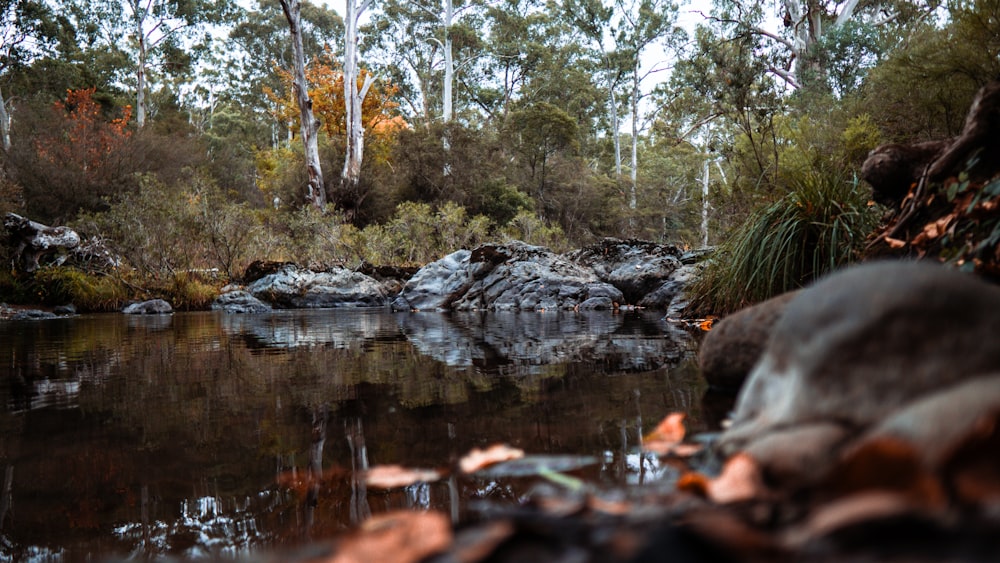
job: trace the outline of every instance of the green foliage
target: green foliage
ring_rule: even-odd
[[[517,240],[534,245],[548,247],[554,251],[559,252],[567,250],[569,245],[560,226],[550,224],[530,211],[522,211],[501,229],[501,235],[506,240]]]
[[[190,272],[179,272],[173,275],[163,290],[164,295],[174,308],[180,310],[205,310],[209,308],[212,302],[219,294],[221,285],[220,280],[202,279],[203,276],[198,273]]]
[[[375,264],[423,265],[461,248],[475,246],[486,241],[491,224],[487,217],[480,215],[469,218],[465,209],[453,203],[446,203],[435,211],[429,204],[405,202],[398,206],[392,219],[384,225],[374,224],[367,227],[360,233],[364,259]]]
[[[877,216],[867,205],[868,192],[855,182],[846,181],[842,174],[817,171],[812,171],[798,178],[792,191],[774,203],[757,212],[720,248],[718,254],[692,289],[692,309],[698,312],[724,314],[802,286],[826,273],[858,259],[861,246],[874,227]]]

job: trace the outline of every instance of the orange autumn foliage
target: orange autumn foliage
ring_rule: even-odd
[[[78,168],[85,173],[94,174],[108,163],[109,158],[128,140],[132,133],[128,126],[128,122],[131,116],[131,106],[125,106],[120,116],[109,121],[103,116],[101,106],[92,98],[96,88],[68,90],[66,101],[56,101],[53,108],[59,118],[61,126],[50,134],[41,136],[36,143],[36,149],[41,157],[53,164],[62,167],[68,166]]]
[[[332,55],[328,52],[313,61],[306,69],[306,77],[315,115],[320,120],[323,131],[330,137],[343,137],[346,132],[343,72],[334,66]],[[395,114],[399,104],[393,101],[399,90],[397,86],[376,81],[369,90],[362,104],[362,121],[367,133],[379,136],[391,136],[409,125],[401,117]],[[293,132],[298,133],[299,110],[293,91],[291,72],[278,67],[277,71],[284,85],[284,96],[265,87],[265,93],[276,108],[273,113],[276,119],[292,125]],[[358,84],[359,89],[369,74],[363,68],[359,73]]]

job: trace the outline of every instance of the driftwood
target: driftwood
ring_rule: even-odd
[[[14,213],[8,213],[4,216],[3,225],[6,231],[6,244],[12,248],[16,267],[26,272],[35,272],[43,262],[47,265],[62,265],[68,261],[77,266],[92,271],[106,271],[120,265],[121,260],[109,250],[101,239],[92,237],[84,239],[74,230],[65,226],[51,227],[31,220]]]
[[[15,248],[14,256],[20,261],[20,266],[24,271],[33,272],[39,267],[41,259],[48,255],[56,255],[53,264],[60,265],[66,261],[71,251],[79,247],[81,243],[81,237],[76,231],[64,226],[52,227],[35,222],[14,213],[7,213],[4,219],[4,226],[7,231],[10,242]]]

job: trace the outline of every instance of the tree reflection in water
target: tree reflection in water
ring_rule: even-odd
[[[650,314],[575,313],[473,314],[395,314],[382,310],[281,311],[269,315],[179,314],[147,321],[110,315],[0,324],[0,437],[0,466],[5,467],[0,509],[0,560],[42,555],[71,560],[123,556],[217,557],[297,545],[307,538],[334,537],[376,513],[399,508],[438,509],[459,522],[485,503],[516,503],[535,482],[530,478],[470,478],[451,475],[443,481],[384,491],[367,489],[362,475],[371,463],[444,468],[472,448],[503,441],[534,453],[595,455],[600,463],[574,472],[575,477],[610,486],[670,479],[670,471],[638,450],[644,424],[676,409],[687,412],[694,431],[705,427],[700,400],[703,384],[691,364],[696,342]]]

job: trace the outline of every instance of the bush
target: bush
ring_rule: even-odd
[[[812,171],[799,177],[793,184],[793,191],[755,214],[720,248],[715,258],[692,288],[691,312],[725,314],[789,290],[799,288],[822,275],[858,259],[863,243],[875,226],[877,215],[868,205],[868,193],[855,181],[846,181],[840,174]]]
[[[27,302],[34,302],[50,306],[73,304],[81,311],[116,311],[130,298],[127,286],[120,280],[111,276],[86,273],[71,267],[50,267],[38,270],[31,281],[25,285],[25,293],[22,297]]]

